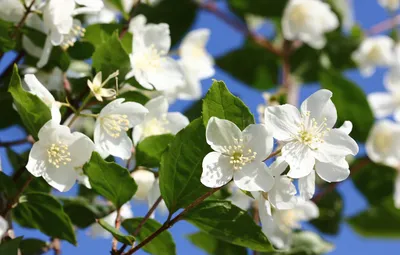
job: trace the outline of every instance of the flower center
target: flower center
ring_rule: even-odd
[[[78,39],[78,38],[83,37],[86,31],[85,28],[84,28],[77,24],[76,24],[74,25],[73,25],[69,33],[64,35],[64,39],[60,46],[63,50],[67,50],[68,48],[73,46]]]
[[[375,146],[379,152],[384,153],[390,152],[392,150],[393,138],[392,132],[389,130],[383,130],[376,135],[373,141]]]
[[[367,55],[367,59],[371,61],[376,61],[380,60],[382,55],[381,52],[380,47],[378,45],[374,44],[370,50]]]
[[[153,46],[155,45],[151,45],[150,47],[146,49],[142,52],[137,53],[139,54],[135,54],[136,56],[134,62],[135,68],[136,68],[149,71],[155,71],[160,67],[162,58],[161,56],[164,52],[160,52]]]
[[[234,145],[232,146],[224,146],[223,149],[225,150],[225,154],[230,156],[230,163],[232,166],[234,170],[238,170],[242,169],[242,167],[249,163],[251,163],[255,158],[258,152],[254,152],[250,149],[245,149],[243,145],[243,139],[238,139],[234,138]]]
[[[277,215],[281,224],[279,224],[280,229],[284,232],[286,233],[290,233],[292,230],[293,229],[298,227],[298,219],[296,213],[296,211],[292,209],[288,209],[290,210],[283,210],[279,211],[279,214]]]
[[[291,13],[291,19],[293,23],[298,23],[302,24],[303,23],[308,19],[309,7],[306,6],[308,5],[302,4],[297,4],[293,9]]]
[[[119,114],[112,114],[102,118],[102,126],[104,129],[111,137],[116,138],[120,137],[121,133],[124,132],[128,131],[130,127],[130,123],[127,117],[129,117],[127,115]]]
[[[143,138],[151,136],[164,134],[172,132],[170,130],[165,127],[165,126],[169,124],[169,122],[165,117],[159,118],[161,119],[154,118],[147,122],[143,130]]]
[[[69,149],[67,145],[61,142],[57,142],[59,143],[55,143],[51,144],[50,148],[47,149],[48,158],[48,162],[52,164],[57,168],[59,168],[61,164],[62,165],[66,165],[67,163],[71,161]]]
[[[314,150],[318,149],[318,145],[324,142],[324,137],[326,133],[330,131],[330,128],[327,128],[326,118],[323,119],[322,123],[319,124],[315,119],[316,118],[310,118],[310,113],[309,111],[302,115],[302,122],[300,125],[300,131],[298,132],[297,139],[302,143],[308,146],[312,149]]]

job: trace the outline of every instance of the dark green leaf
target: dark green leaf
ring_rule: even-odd
[[[101,195],[109,200],[118,208],[130,200],[135,193],[137,189],[137,185],[134,180],[130,175],[127,169],[115,163],[111,162],[106,162],[97,152],[93,152],[90,161],[84,165],[83,169],[85,173],[89,178],[90,183],[93,189]]]
[[[4,192],[7,198],[13,198],[16,193],[16,187],[11,177],[2,172],[0,172],[0,192]]]
[[[68,54],[74,59],[81,60],[90,59],[94,51],[94,47],[91,43],[83,41],[84,42],[78,41],[73,45],[73,47],[68,47]]]
[[[246,14],[250,14],[249,13],[261,16],[270,18],[275,17],[280,17],[283,15],[283,11],[285,7],[288,0],[278,0],[280,1],[272,0],[253,0],[249,1],[237,0],[228,0],[229,7],[237,14],[242,17]]]
[[[13,99],[11,95],[12,94],[7,93],[7,86],[2,86],[4,87],[0,87],[0,109],[2,109],[0,112],[0,119],[3,121],[0,121],[0,129],[7,128],[13,125],[18,125],[22,124],[21,120],[19,116],[13,107]],[[6,83],[9,78],[9,77],[2,79],[2,82]]]
[[[85,186],[83,185],[79,185],[78,192],[78,196],[80,196],[91,202],[93,202],[98,195],[93,189],[89,189]]]
[[[202,116],[202,109],[203,99],[200,99],[195,102],[190,106],[186,109],[185,110],[184,115],[190,120],[188,121],[192,121]]]
[[[374,122],[374,117],[367,100],[364,91],[355,84],[338,73],[332,70],[325,70],[320,73],[321,86],[333,92],[332,100],[336,107],[338,116],[338,124],[341,125],[344,121],[348,120],[353,123],[353,129],[351,133],[352,137],[361,142],[365,142],[367,138],[370,129]]]
[[[319,217],[311,221],[311,224],[315,226],[320,232],[327,234],[338,234],[342,218],[343,210],[343,203],[341,195],[335,190],[325,194],[317,203],[319,210]]]
[[[42,254],[46,252],[46,248],[48,247],[47,243],[41,240],[32,238],[28,238],[30,239],[23,239],[20,244],[20,249],[22,254],[25,255],[38,255]]]
[[[0,245],[0,254],[9,255],[18,255],[18,249],[21,241],[23,237],[19,237],[3,242]]]
[[[212,116],[217,117],[221,119],[225,119],[230,121],[234,123],[242,130],[248,126],[255,123],[254,117],[251,113],[247,106],[237,97],[231,94],[223,81],[214,81],[213,84],[206,95],[203,101],[203,117],[204,125],[207,126],[208,121]]]
[[[205,133],[205,129],[201,117],[190,123],[186,128],[182,130],[176,135],[174,140],[170,144],[168,149],[162,156],[161,161],[161,165],[159,173],[161,194],[171,214],[172,213],[189,204],[203,194],[207,192],[209,188],[205,187],[200,181],[202,170],[202,162],[207,153],[211,150],[209,146],[206,142]]]
[[[191,234],[186,237],[196,246],[207,252],[208,254],[213,255],[247,255],[247,251],[246,248],[235,245],[219,240],[208,234],[203,232],[196,232],[198,233]]]
[[[170,134],[162,134],[164,135],[153,136],[147,137],[137,145],[136,150],[136,158],[138,166],[143,166],[152,168],[153,167],[157,167],[160,165],[161,157],[163,153],[167,148],[169,144],[174,140],[174,136]]]
[[[68,216],[64,211],[62,205],[52,196],[45,193],[34,192],[26,194],[21,198],[23,202],[19,203],[17,207],[13,209],[13,219],[15,219],[20,226],[38,229],[45,234],[52,237],[56,237],[67,241],[73,244],[76,244],[76,236],[71,222]]]
[[[40,129],[47,121],[51,119],[51,114],[49,108],[36,96],[24,90],[22,86],[20,78],[18,74],[18,69],[15,64],[12,77],[10,82],[8,91],[11,93],[14,100],[15,105],[22,120],[22,121],[29,132],[35,139],[37,139],[37,135]]]
[[[276,86],[279,75],[278,57],[269,51],[268,51],[251,41],[249,41],[241,48],[230,52],[216,60],[217,65],[235,78],[249,86],[258,89],[265,91]],[[245,2],[251,2],[250,0]]]
[[[137,91],[130,91],[123,93],[117,96],[119,97],[116,98],[124,98],[126,102],[136,102],[143,105],[147,103],[150,99],[148,97],[141,93]]]
[[[163,231],[161,234],[156,237],[150,242],[144,246],[143,245],[143,250],[151,254],[156,255],[176,255],[176,248],[171,234],[167,231]],[[138,241],[142,241],[152,234],[160,228],[162,227],[162,224],[152,219],[148,219],[141,229],[137,237]],[[123,221],[122,226],[130,233],[134,233],[139,224],[144,218],[134,218]]]
[[[0,20],[0,52],[4,52],[3,53],[11,50],[15,48],[16,46],[16,40],[12,39],[11,36],[12,31],[14,27],[14,25],[12,22],[8,22],[3,20]]]
[[[190,222],[205,232],[221,240],[258,251],[271,251],[273,249],[267,238],[261,230],[260,226],[257,225],[248,213],[233,205],[227,201],[216,201],[208,200],[188,211],[188,213],[184,215],[184,219]]]
[[[131,235],[125,235],[119,230],[112,226],[103,220],[101,218],[98,222],[103,228],[112,234],[114,238],[115,238],[120,242],[128,245],[132,245],[135,240],[135,237]]]
[[[118,37],[118,34],[115,32],[107,41],[97,46],[92,56],[93,66],[96,70],[96,72],[102,71],[103,77],[107,77],[111,74],[118,70],[119,70],[120,76],[119,74],[120,79],[124,80],[126,75],[131,69],[129,57],[127,53],[122,46],[121,42]]]

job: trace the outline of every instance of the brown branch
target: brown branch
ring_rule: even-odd
[[[274,152],[273,152],[264,160],[262,161],[266,161],[276,156],[281,153],[281,149],[280,148],[278,149]]]
[[[130,12],[130,14],[129,18],[124,25],[124,26],[119,35],[119,39],[122,39],[128,31],[129,30],[129,26],[130,22],[136,14],[137,8],[139,5],[141,1],[142,0],[136,0],[136,2],[134,3]]]
[[[136,228],[134,233],[132,235],[136,237],[139,233],[144,224],[145,224],[157,207],[162,200],[162,199],[161,195],[155,202],[149,210],[145,216],[139,224],[137,228]]]
[[[14,205],[16,203],[23,192],[28,186],[33,179],[33,176],[31,175],[30,174],[28,178],[23,185],[18,191],[14,198],[9,201],[6,208],[5,209],[1,214],[4,218],[12,208]]]
[[[220,188],[214,188],[197,199],[193,202],[187,207],[179,214],[171,220],[170,221],[168,220],[155,232],[142,241],[140,244],[135,247],[133,247],[126,253],[123,255],[130,255],[134,253],[140,249],[145,245],[151,241],[160,234],[171,227],[176,223],[181,220],[186,213],[190,210],[195,207],[207,198],[223,187],[218,187]]]
[[[61,249],[61,244],[60,239],[56,238],[52,238],[51,241],[50,248],[53,249],[54,253],[54,255],[58,255],[62,254]]]
[[[17,145],[25,144],[26,143],[30,143],[30,140],[29,142],[28,137],[18,140],[11,141],[7,141],[1,142],[0,140],[0,147],[9,147]]]
[[[366,35],[370,35],[369,36],[381,33],[382,32],[384,32],[395,27],[395,26],[400,24],[400,13],[392,18],[385,20],[373,26],[369,29],[366,31]]]
[[[28,7],[27,7],[23,16],[18,24],[17,24],[15,29],[12,35],[11,36],[12,39],[16,39],[15,38],[18,34],[19,31],[22,27],[26,20],[28,16],[32,11],[32,8],[35,2],[35,0],[32,0],[32,1]]]
[[[115,221],[115,227],[118,231],[121,225],[121,208],[118,208],[116,212],[117,212],[116,218]],[[113,236],[112,243],[112,252],[115,253],[117,252],[117,248],[118,242],[116,238],[114,237]]]

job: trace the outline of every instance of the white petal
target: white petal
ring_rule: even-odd
[[[233,171],[232,167],[230,163],[230,158],[219,153],[215,152],[209,152],[203,160],[202,164],[203,170],[201,177],[202,184],[206,186],[211,188],[215,188],[220,187],[226,184],[231,180],[233,175]]]
[[[153,118],[162,116],[168,112],[168,108],[169,106],[168,101],[164,96],[160,96],[158,97],[157,97],[148,101],[144,106],[148,109],[149,112],[147,116],[146,115],[146,119],[151,119]]]
[[[319,210],[316,204],[310,200],[306,201],[299,201],[298,205],[296,207],[297,216],[300,222],[301,221],[308,221],[319,217]]]
[[[311,150],[308,146],[298,142],[290,142],[285,145],[282,149],[282,156],[289,165],[290,166],[290,170],[287,175],[291,178],[301,178],[307,176],[313,169],[315,163],[315,159]]]
[[[288,166],[288,164],[281,155],[280,157],[276,158],[276,159],[270,167],[271,172],[274,177],[278,177],[279,176],[285,171]]]
[[[273,147],[273,140],[272,135],[267,129],[265,125],[259,124],[251,124],[243,130],[242,135],[244,142],[244,151],[250,150],[256,153],[255,158],[256,161],[263,161],[271,154]]]
[[[347,168],[341,168],[334,164],[326,163],[321,162],[317,161],[315,167],[317,174],[324,180],[328,182],[339,182],[344,180],[349,176],[350,172],[351,171]]]
[[[0,239],[7,231],[8,227],[8,223],[1,215],[0,217]]]
[[[380,92],[376,92],[368,95],[368,101],[370,105],[375,117],[378,118],[383,118],[393,113],[396,107],[396,103],[394,98],[392,94]]]
[[[353,128],[353,125],[351,121],[345,121],[342,125],[342,126],[337,129],[340,130],[349,135],[351,132]]]
[[[168,113],[166,116],[168,123],[165,127],[168,130],[173,134],[176,134],[181,130],[186,127],[189,123],[189,121],[187,117],[179,112],[175,112],[171,113]]]
[[[265,109],[265,123],[268,128],[268,130],[272,130],[273,137],[278,140],[283,141],[287,141],[292,139],[293,135],[297,134],[301,121],[300,114],[297,108],[292,105],[287,104],[279,106],[270,106]]]
[[[169,51],[171,44],[169,25],[164,23],[159,23],[161,24],[148,24],[145,28],[144,32],[143,33],[143,38],[144,44],[149,48],[152,44],[162,55],[166,55]]]
[[[318,124],[323,122],[326,117],[326,123],[328,128],[333,127],[336,122],[337,118],[337,114],[336,109],[332,101],[331,102],[332,92],[325,89],[321,89],[316,92],[303,101],[301,105],[301,111],[304,115],[308,112],[310,112],[310,118],[315,118]]]
[[[72,133],[72,134],[74,141],[69,145],[69,149],[71,153],[71,160],[75,167],[79,167],[84,165],[87,161],[88,162],[94,150],[94,145],[92,141],[85,135],[81,133],[77,132]]]
[[[131,174],[131,175],[135,181],[138,186],[138,188],[134,196],[135,199],[144,200],[148,197],[150,189],[151,189],[155,181],[155,177],[153,173],[150,171],[140,169],[135,171]]]
[[[227,200],[230,201],[231,201],[231,203],[237,206],[243,210],[247,211],[250,207],[251,205],[252,199],[243,192],[241,190],[237,189],[232,194],[232,196],[228,197]]]
[[[51,111],[52,121],[55,123],[60,124],[61,122],[61,118],[62,118],[59,105],[56,101],[55,103],[53,103],[51,107]]]
[[[75,183],[77,179],[77,173],[72,167],[68,167],[60,166],[60,168],[48,167],[46,172],[44,174],[43,172],[43,177],[48,184],[50,185],[61,192],[65,192],[71,189],[72,187]]]
[[[223,152],[226,150],[222,147],[229,146],[235,146],[234,140],[238,138],[238,140],[242,138],[242,134],[240,129],[232,122],[228,120],[220,119],[216,117],[211,117],[208,122],[206,130],[206,136],[207,142],[211,147],[215,151]]]
[[[42,142],[39,140],[38,142],[34,143],[30,152],[28,162],[26,166],[27,169],[33,176],[38,177],[42,176],[42,174],[46,171],[47,155],[46,149],[43,145],[42,147]]]
[[[275,177],[275,182],[274,186],[268,193],[268,199],[274,207],[278,209],[279,210],[286,210],[294,208],[297,203],[297,197],[295,196],[297,192],[295,187],[291,179],[285,176],[280,176],[276,178]]]
[[[24,80],[29,89],[29,92],[37,96],[38,96],[50,109],[55,101],[55,100],[53,96],[36,77],[34,74],[27,74],[24,76]]]
[[[156,90],[164,91],[173,88],[179,87],[184,85],[184,76],[182,70],[181,70],[177,61],[169,57],[164,57],[161,61],[160,67],[156,70],[152,71],[148,71],[146,74],[147,78],[146,80],[152,85],[153,85]],[[138,83],[143,84],[138,81]]]
[[[110,136],[104,132],[101,132],[105,135],[103,135],[103,139],[101,139],[99,144],[103,150],[107,152],[111,155],[118,157],[125,160],[129,159],[131,157],[133,145],[131,139],[124,133],[121,134],[118,138],[114,138]]]
[[[254,162],[244,165],[241,169],[234,171],[234,182],[240,189],[248,191],[261,191],[268,192],[272,188],[274,183],[274,179],[270,173],[268,167],[262,162]]]
[[[300,178],[298,183],[300,195],[304,200],[308,200],[312,198],[315,192],[315,171],[310,171],[312,172],[308,175],[302,178]],[[316,166],[317,168],[318,161],[316,162]]]

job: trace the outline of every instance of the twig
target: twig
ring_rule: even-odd
[[[139,224],[137,228],[136,227],[134,234],[133,232],[133,236],[137,236],[139,233],[144,224],[145,224],[157,207],[162,200],[162,199],[161,195],[155,202],[149,210],[145,216]]]
[[[118,231],[121,225],[121,208],[118,208],[116,212],[117,212],[116,218],[115,221],[115,227]],[[117,248],[118,242],[116,238],[114,237],[113,236],[112,245],[112,250],[115,254],[117,252]]]
[[[151,241],[160,234],[171,227],[180,220],[181,220],[186,213],[193,208],[199,204],[214,193],[222,188],[223,187],[218,187],[220,188],[215,188],[206,193],[194,201],[179,214],[171,220],[166,222],[155,232],[142,241],[140,244],[135,247],[133,247],[126,253],[123,255],[130,255],[134,253],[140,249],[145,245]]]
[[[400,24],[400,13],[392,18],[385,20],[373,26],[369,29],[366,32],[366,34],[370,36],[373,35],[378,34],[387,30],[394,28],[395,26]]]
[[[9,147],[22,144],[28,143],[30,142],[27,137],[19,140],[10,141],[0,142],[0,147]]]
[[[25,22],[29,14],[31,13],[33,5],[34,5],[35,1],[36,0],[32,0],[32,1],[28,7],[27,7],[23,16],[20,21],[17,25],[12,35],[11,36],[12,39],[15,39],[19,31]]]
[[[136,0],[136,1],[133,5],[131,10],[129,18],[126,22],[124,26],[119,35],[119,39],[122,39],[127,32],[128,32],[129,28],[130,21],[132,20],[135,15],[137,10],[137,6],[139,5],[141,1],[140,0]]]
[[[60,239],[56,238],[52,238],[51,241],[50,248],[53,249],[54,253],[54,255],[60,255],[61,253],[61,244]]]
[[[28,186],[33,179],[33,176],[31,175],[30,174],[28,178],[25,182],[23,186],[19,189],[17,193],[12,200],[10,200],[5,209],[1,214],[4,218],[7,214],[11,209],[15,203],[16,203],[23,192]]]
[[[262,161],[266,161],[276,156],[281,153],[281,148],[277,149],[274,153],[273,151],[265,160]]]

